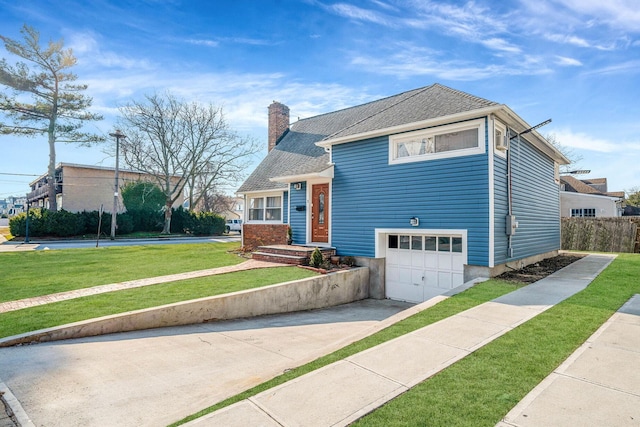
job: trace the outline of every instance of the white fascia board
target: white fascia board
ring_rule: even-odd
[[[534,138],[527,138],[534,146],[557,162],[557,163],[566,165],[572,163],[564,155],[535,130],[534,130],[525,135],[532,135]],[[521,132],[532,127],[517,114],[506,105],[502,105],[500,110],[495,113],[498,118],[508,126],[515,127],[512,125],[517,124],[515,131]]]
[[[274,194],[283,193],[289,189],[285,188],[280,188],[278,189],[259,190],[240,192],[236,192],[236,194],[245,196],[251,194],[265,194],[270,193]]]
[[[477,118],[491,114],[501,109],[506,106],[500,105],[488,107],[464,112],[400,125],[346,136],[338,138],[332,138],[315,143],[318,146],[325,148],[330,148],[331,146],[360,140],[412,131],[469,119]]]
[[[328,168],[322,171],[306,174],[284,176],[269,178],[269,181],[273,182],[286,183],[290,183],[294,182],[312,180],[310,179],[324,178],[333,179],[334,175],[334,166],[330,165]]]

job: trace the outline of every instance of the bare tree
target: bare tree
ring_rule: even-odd
[[[244,140],[231,130],[224,117],[222,109],[211,104],[205,105],[193,102],[189,103],[178,99],[169,93],[162,95],[157,94],[145,96],[144,101],[131,103],[121,108],[122,119],[121,123],[127,138],[121,145],[125,163],[135,169],[152,175],[165,195],[165,221],[162,233],[170,234],[171,207],[184,191],[188,184],[195,186],[196,179],[202,179],[203,188],[213,188],[230,179],[237,177],[245,167],[251,155],[257,151],[256,143]]]
[[[578,163],[583,160],[583,156],[575,152],[575,150],[570,147],[564,145],[558,141],[556,135],[552,133],[550,134],[544,135],[546,140],[552,144],[556,149],[570,161],[569,165],[560,165],[560,172],[564,174],[568,173],[569,171],[574,170],[578,168]]]
[[[7,51],[33,64],[33,71],[23,62],[17,62],[13,67],[3,58],[0,62],[0,83],[10,89],[11,94],[0,93],[0,109],[3,113],[3,119],[8,119],[12,124],[0,123],[0,134],[10,134],[28,136],[34,136],[47,134],[49,147],[48,180],[48,190],[49,206],[50,210],[57,210],[55,171],[56,161],[55,146],[56,142],[73,142],[85,145],[103,141],[104,137],[80,130],[86,121],[102,120],[102,116],[86,111],[91,105],[93,99],[83,94],[88,85],[72,84],[78,76],[68,71],[77,61],[71,49],[63,49],[63,39],[57,42],[49,41],[47,48],[40,47],[40,34],[34,28],[24,25],[20,32],[24,38],[24,43],[0,35]],[[24,94],[31,96],[31,101],[24,101]]]

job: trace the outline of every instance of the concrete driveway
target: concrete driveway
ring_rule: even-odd
[[[269,379],[283,372],[340,348],[352,337],[365,335],[383,320],[410,307],[410,304],[391,301],[366,300],[341,306],[305,312],[181,327],[167,328],[25,346],[0,349],[0,387],[10,390],[35,426],[164,426]]]

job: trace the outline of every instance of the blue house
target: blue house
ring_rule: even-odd
[[[289,108],[275,101],[269,108],[269,153],[238,191],[245,199],[243,243],[246,248],[285,243],[289,226],[294,244],[335,248],[338,255],[377,259],[384,264],[385,297],[418,302],[477,277],[492,277],[511,267],[516,268],[556,254],[560,246],[559,164],[568,164],[567,159],[509,107],[438,84],[434,84],[361,105],[301,120],[289,125]]]

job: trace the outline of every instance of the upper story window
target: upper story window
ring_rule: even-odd
[[[389,163],[393,164],[428,160],[483,153],[485,149],[484,140],[484,119],[443,126],[417,131],[394,135],[390,135]]]
[[[249,217],[247,218],[251,221],[282,221],[282,196],[277,196],[267,196],[250,198]]]

